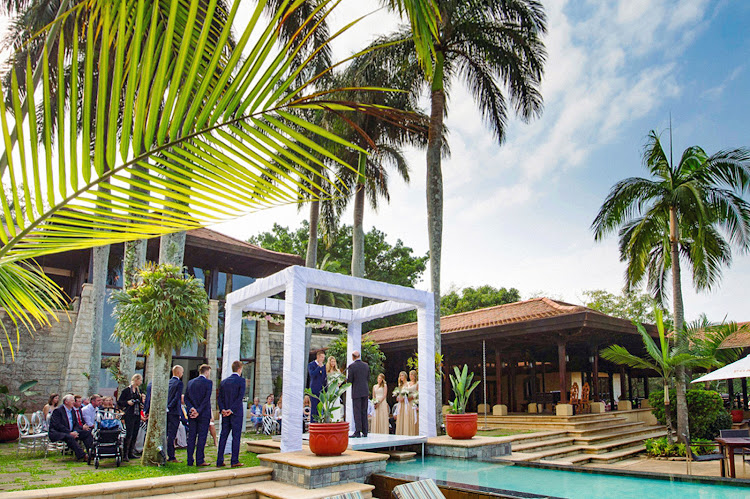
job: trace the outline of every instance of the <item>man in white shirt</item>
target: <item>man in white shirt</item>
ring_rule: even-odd
[[[90,402],[85,406],[81,410],[81,411],[84,422],[89,429],[93,428],[96,422],[96,413],[98,408],[101,404],[103,399],[99,394],[95,394],[90,397]]]

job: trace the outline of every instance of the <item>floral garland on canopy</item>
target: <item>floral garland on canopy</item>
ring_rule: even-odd
[[[346,325],[344,324],[328,321],[306,321],[306,327],[309,327],[313,329],[324,329],[345,332],[348,330]],[[271,324],[278,325],[283,325],[285,321],[284,317],[270,314],[251,313],[247,313],[243,315],[245,319],[259,321],[266,321]]]

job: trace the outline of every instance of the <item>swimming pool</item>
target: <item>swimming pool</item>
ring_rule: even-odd
[[[750,487],[743,485],[728,485],[625,476],[608,474],[568,471],[436,457],[427,457],[405,462],[388,462],[385,472],[481,487],[563,498],[596,499],[609,497],[647,499],[665,499],[674,497],[712,499],[733,499],[750,498]]]

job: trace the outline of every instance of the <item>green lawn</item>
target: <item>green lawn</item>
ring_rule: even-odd
[[[163,467],[141,466],[139,460],[124,463],[117,469],[114,459],[102,459],[98,470],[84,462],[78,462],[70,455],[63,456],[58,453],[50,453],[46,459],[42,453],[36,455],[22,454],[16,457],[16,443],[0,444],[0,491],[23,490],[88,484],[193,473],[217,470],[214,466],[202,468],[190,467],[186,465],[186,450],[180,448],[176,452],[176,457],[182,463],[169,463]],[[239,460],[247,466],[258,466],[259,461],[256,455],[242,450]],[[216,447],[209,443],[206,449],[206,461],[212,464],[216,461]],[[243,440],[260,439],[268,437],[253,434],[243,434]],[[225,459],[228,464],[229,455]]]

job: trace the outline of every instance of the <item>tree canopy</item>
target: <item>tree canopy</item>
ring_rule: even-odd
[[[521,297],[519,291],[514,288],[496,288],[490,285],[484,285],[476,287],[467,287],[459,290],[459,289],[452,287],[447,294],[443,295],[441,299],[441,316],[449,315],[494,306],[520,301]]]
[[[657,307],[652,297],[644,293],[627,293],[619,295],[612,294],[605,290],[587,290],[582,293],[584,296],[584,305],[590,308],[615,317],[631,320],[640,323],[649,323],[653,321]],[[663,311],[665,326],[670,330],[672,322],[671,317],[668,311]]]

